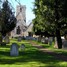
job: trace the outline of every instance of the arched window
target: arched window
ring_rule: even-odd
[[[21,32],[20,26],[18,26],[16,32],[16,34],[20,34]]]
[[[20,12],[22,12],[22,7],[20,7]]]

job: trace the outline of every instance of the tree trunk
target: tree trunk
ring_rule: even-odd
[[[7,43],[3,42],[2,33],[0,31],[0,45],[2,46],[6,46],[6,44]]]
[[[59,0],[55,0],[55,20],[56,30],[56,34],[58,47],[60,50],[62,47],[62,42],[60,33],[60,29],[59,22],[60,16],[58,11],[59,7],[59,2],[58,4]]]
[[[61,49],[62,47],[62,41],[60,33],[60,30],[56,29],[56,33],[57,41],[58,49]]]

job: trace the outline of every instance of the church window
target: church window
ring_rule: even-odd
[[[22,12],[22,8],[20,6],[20,12]]]
[[[20,26],[18,26],[17,29],[16,34],[20,34],[21,32]]]

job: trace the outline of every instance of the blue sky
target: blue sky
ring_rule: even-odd
[[[21,1],[19,2],[23,5],[26,5],[26,23],[28,26],[31,21],[35,16],[36,15],[34,15],[32,10],[34,6],[33,5],[34,0],[18,0],[16,1]],[[17,7],[15,6],[19,4],[14,0],[9,0],[14,8],[15,8]],[[15,9],[15,10],[16,10],[17,9]]]

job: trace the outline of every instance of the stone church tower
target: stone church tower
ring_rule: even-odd
[[[24,33],[26,29],[26,6],[24,5],[17,5],[16,10],[16,15],[17,23],[15,29],[11,32],[11,36],[14,36],[12,37],[17,36],[24,36]]]

